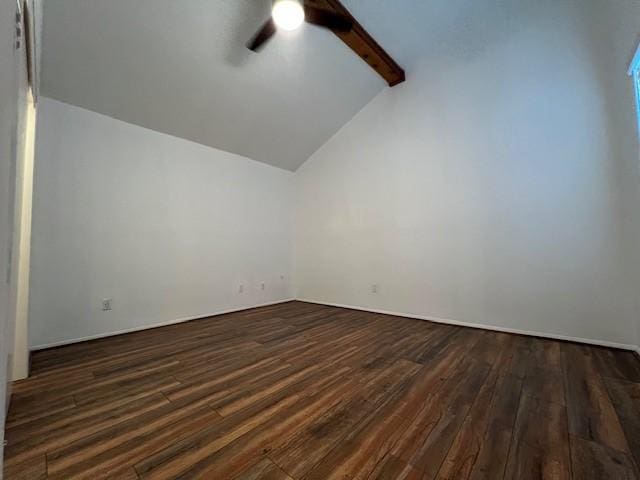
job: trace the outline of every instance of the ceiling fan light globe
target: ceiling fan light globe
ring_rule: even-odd
[[[294,30],[300,27],[304,20],[305,19],[304,10],[300,2],[296,0],[277,0],[274,4],[272,10],[272,16],[274,21],[278,27],[284,30]]]

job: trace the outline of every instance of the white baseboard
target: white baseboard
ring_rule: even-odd
[[[398,312],[389,311],[360,306],[356,306],[297,298],[297,301],[363,311],[396,316],[427,321],[458,326],[508,333],[538,337],[556,340],[568,341],[586,344],[634,351],[640,355],[640,347],[633,345],[593,339],[589,339],[534,331],[523,330],[496,326],[476,323],[470,323],[462,321]]]
[[[249,306],[236,308],[182,318],[126,329],[105,333],[93,335],[40,345],[30,347],[30,351],[34,351],[61,346],[92,340],[150,329],[206,318],[214,316],[237,312],[246,310],[289,302],[296,300],[293,298],[286,299]]]
[[[289,298],[246,307],[236,308],[161,322],[153,324],[83,337],[30,347],[30,351],[34,351],[86,341],[176,324],[199,319],[256,308],[284,303],[296,300],[309,303],[338,307],[415,319],[426,321],[493,331],[517,334],[557,340],[569,341],[586,344],[635,351],[640,357],[640,347],[634,345],[591,339],[553,334],[501,327],[483,324],[471,323],[455,320],[377,309],[366,307],[311,300],[299,298]]]

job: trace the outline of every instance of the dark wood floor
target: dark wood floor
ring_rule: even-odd
[[[16,383],[6,431],[5,479],[73,478],[148,479],[404,479],[640,479],[640,361],[631,353],[295,302],[283,304],[39,352],[33,355],[33,378]]]

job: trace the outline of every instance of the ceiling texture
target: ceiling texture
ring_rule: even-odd
[[[295,170],[378,93],[386,87],[386,83],[331,32],[306,24],[296,32],[281,32],[258,54],[247,51],[245,44],[270,13],[270,0],[57,0],[44,2],[43,41],[40,90],[43,95],[131,123],[238,154],[289,170]],[[365,2],[357,2],[352,2],[365,9]]]
[[[293,32],[278,32],[259,54],[251,52],[244,46],[269,15],[272,0],[48,0],[44,3],[40,85],[42,95],[135,124],[294,171],[386,86],[385,81],[331,32],[308,24]],[[507,27],[514,14],[524,15],[538,3],[519,0],[342,0],[346,7],[393,58],[407,71],[407,84],[418,63],[427,61],[428,68],[438,68],[433,62],[437,56],[460,55],[467,59]]]

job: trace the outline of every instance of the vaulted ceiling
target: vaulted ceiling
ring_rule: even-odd
[[[290,170],[295,170],[387,85],[384,81],[331,32],[306,24],[296,32],[279,32],[258,55],[247,50],[245,44],[268,16],[272,0],[46,0],[44,6],[40,94],[151,129],[181,137]],[[434,69],[437,57],[456,56],[468,59],[508,30],[514,15],[525,15],[539,3],[515,0],[341,0],[344,5],[407,72],[408,84],[418,61]]]
[[[244,45],[269,14],[270,0],[58,0],[44,2],[44,18],[41,85],[41,94],[141,126],[242,155],[286,169],[295,170],[358,111],[386,86],[385,82],[330,32],[308,25],[295,32],[280,32],[258,55],[248,51]]]

